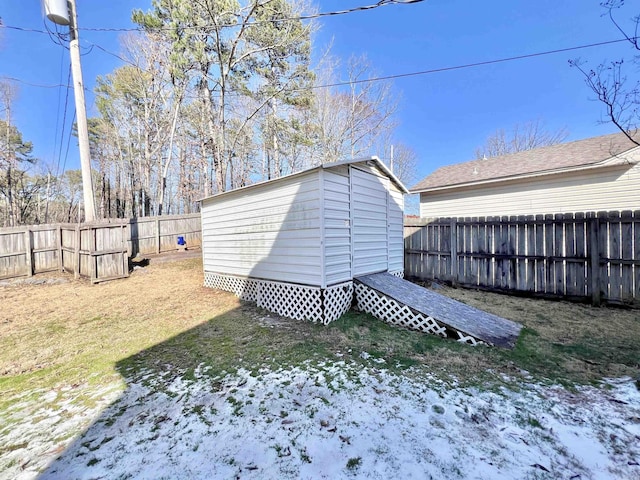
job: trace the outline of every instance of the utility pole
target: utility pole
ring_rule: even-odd
[[[12,146],[10,140],[11,112],[11,104],[8,99],[6,107],[6,144],[7,166],[7,176],[8,204],[9,226],[15,226],[13,205],[14,201],[13,197],[12,174],[12,169],[14,161],[14,155],[12,155]]]
[[[47,17],[56,24],[68,25],[70,30],[70,55],[76,110],[76,118],[83,187],[83,193],[85,216],[85,221],[90,222],[96,220],[96,215],[93,184],[91,172],[91,163],[86,112],[84,89],[80,58],[79,41],[77,21],[76,0],[68,0],[67,11],[64,11],[64,3],[60,0],[44,0]]]

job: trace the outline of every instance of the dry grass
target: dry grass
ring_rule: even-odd
[[[155,265],[134,272],[130,278],[96,285],[80,280],[54,285],[27,285],[0,288],[2,303],[0,314],[0,391],[4,395],[16,393],[27,385],[33,388],[46,388],[59,382],[68,384],[81,383],[91,378],[117,373],[114,368],[117,362],[201,324],[216,316],[239,307],[237,299],[231,295],[201,287],[202,274],[199,260]]]
[[[517,321],[526,327],[513,354],[513,360],[538,375],[581,382],[594,382],[603,377],[638,376],[640,372],[640,310],[615,307],[593,307],[589,305],[560,301],[525,298],[473,290],[444,287],[437,291],[455,299],[497,315]],[[532,360],[533,364],[527,364],[527,356]]]
[[[282,319],[240,302],[231,294],[202,288],[202,265],[199,259],[170,263],[158,263],[134,272],[130,278],[93,286],[84,281],[71,281],[65,284],[0,287],[0,397],[7,401],[29,391],[92,383],[105,383],[154,369],[177,371],[187,375],[203,363],[214,373],[230,371],[241,366],[251,369],[264,365],[298,364],[308,359],[327,360],[345,359],[361,362],[360,353],[366,351],[375,359],[383,359],[389,369],[420,365],[444,378],[455,376],[463,382],[481,383],[489,379],[530,374],[555,381],[588,383],[607,377],[627,375],[637,376],[640,371],[640,311],[599,308],[560,302],[517,298],[481,292],[443,288],[440,292],[477,307],[522,323],[526,327],[514,351],[472,347],[388,326],[366,315],[351,312],[328,327]]]

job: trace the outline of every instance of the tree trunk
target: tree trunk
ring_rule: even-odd
[[[169,166],[172,158],[174,137],[176,129],[179,112],[182,99],[182,94],[180,94],[178,98],[170,133],[168,157],[162,173],[162,175],[158,205],[158,215],[162,215],[163,205],[165,201],[167,178]]]
[[[210,91],[205,84],[204,91],[205,113],[210,141],[209,142],[209,148],[213,161],[213,168],[215,175],[215,179],[217,190],[216,194],[224,191],[224,174],[222,153],[221,136],[223,118],[221,117],[222,107],[218,112],[218,127],[214,122],[212,113],[213,107],[210,96]],[[221,99],[221,105],[223,104]]]
[[[8,205],[8,214],[9,226],[11,227],[15,226],[14,215],[13,185],[12,178],[13,176],[11,162],[13,161],[9,158],[9,163],[7,169],[7,183]]]

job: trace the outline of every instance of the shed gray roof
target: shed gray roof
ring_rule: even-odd
[[[534,174],[548,174],[570,170],[578,170],[607,164],[608,160],[638,147],[622,133],[616,133],[597,137],[549,146],[502,156],[445,166],[438,169],[410,189],[412,193],[435,189],[465,185],[480,182],[503,181]]]

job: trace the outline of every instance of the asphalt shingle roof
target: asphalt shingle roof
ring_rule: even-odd
[[[477,160],[441,167],[425,178],[409,190],[413,192],[434,188],[466,184],[481,181],[507,179],[533,173],[551,172],[557,170],[575,167],[595,165],[638,146],[621,133],[618,133],[564,143],[487,159]]]

